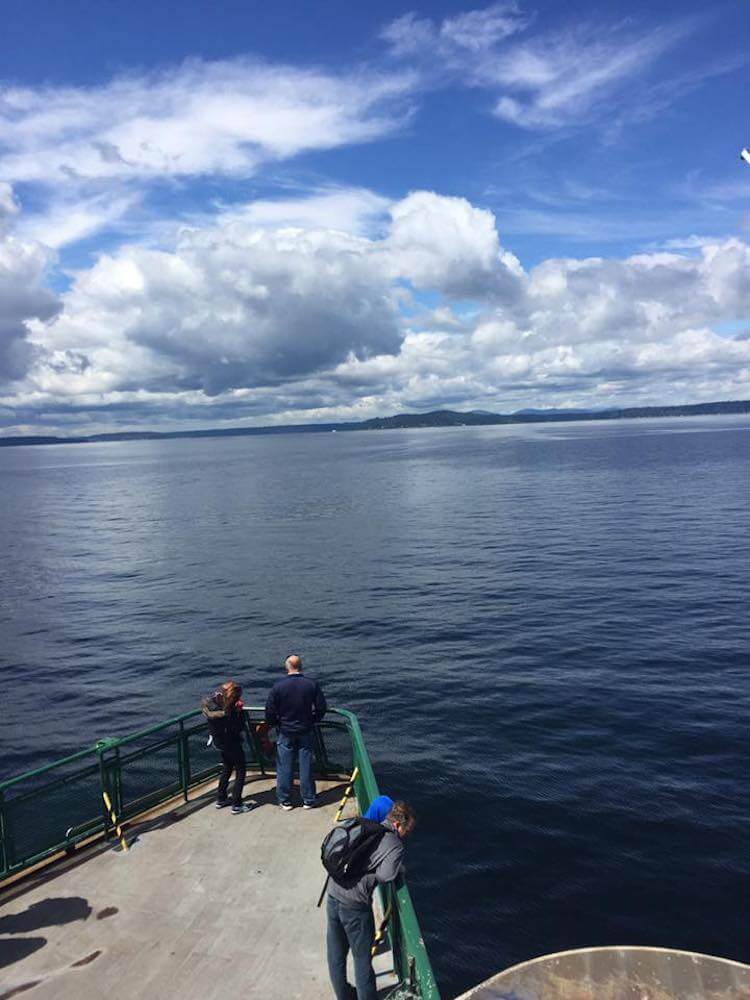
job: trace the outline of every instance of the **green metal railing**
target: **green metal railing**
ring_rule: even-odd
[[[385,913],[390,904],[388,931],[398,977],[413,994],[426,1000],[439,1000],[440,995],[407,886],[402,877],[395,882],[381,888],[381,904]],[[376,797],[380,794],[358,721],[354,714],[345,710],[335,710],[345,721],[353,752],[352,767],[358,767],[358,775],[355,782],[355,791],[360,811],[364,812]]]
[[[104,738],[91,747],[53,763],[0,783],[0,882],[64,852],[72,852],[80,842],[112,834],[112,823],[103,802],[102,792],[107,791],[119,821],[126,822],[181,794],[186,802],[190,788],[210,780],[219,773],[218,755],[207,746],[207,728],[200,710],[195,710],[121,738]],[[439,1000],[439,993],[406,884],[402,879],[381,889],[383,911],[391,904],[387,930],[397,974],[402,984],[399,996]],[[315,770],[320,777],[349,774],[359,768],[354,790],[361,812],[380,794],[356,716],[349,711],[333,709],[315,733]],[[264,774],[274,771],[275,763],[269,749],[260,739],[256,725],[264,717],[260,708],[246,709],[247,768]]]

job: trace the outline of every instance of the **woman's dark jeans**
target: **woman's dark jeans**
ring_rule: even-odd
[[[246,775],[246,760],[244,752],[241,746],[230,746],[220,751],[223,765],[219,780],[217,801],[226,801],[229,780],[231,773],[235,771],[235,779],[232,792],[232,804],[236,806],[240,805],[242,800],[242,793]]]
[[[329,973],[334,992],[337,1000],[352,1000],[353,992],[347,980],[346,969],[347,953],[351,949],[354,965],[357,1000],[377,1000],[376,983],[371,960],[371,949],[374,937],[374,921],[372,910],[345,907],[328,894],[327,901],[327,954]]]

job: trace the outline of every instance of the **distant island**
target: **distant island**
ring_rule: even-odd
[[[172,439],[181,438],[227,437],[276,434],[337,432],[375,430],[560,422],[743,414],[750,413],[750,401],[721,401],[708,403],[667,406],[647,406],[598,410],[545,410],[527,409],[508,414],[499,414],[481,411],[467,411],[437,410],[419,414],[405,413],[387,417],[379,417],[359,422],[347,422],[235,428],[223,428],[158,432],[154,431],[114,432],[72,437],[46,436],[0,436],[0,446],[15,446]]]

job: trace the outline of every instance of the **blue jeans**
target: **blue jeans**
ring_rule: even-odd
[[[377,1000],[376,983],[371,961],[371,949],[374,938],[374,919],[371,909],[360,909],[345,907],[328,894],[327,901],[327,956],[330,980],[337,1000],[353,1000],[353,991],[347,980],[346,968],[347,954],[351,948],[354,965],[357,1000]]]
[[[313,775],[313,733],[309,732],[297,735],[279,734],[277,745],[277,798],[280,804],[291,803],[292,786],[296,753],[299,757],[300,789],[303,801],[308,804],[314,803],[316,791]]]

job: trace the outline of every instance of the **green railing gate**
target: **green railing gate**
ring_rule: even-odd
[[[121,738],[101,739],[95,746],[0,784],[0,889],[3,881],[63,852],[71,852],[80,842],[112,833],[111,821],[103,805],[102,791],[107,791],[120,822],[126,822],[179,795],[187,801],[190,788],[212,779],[220,772],[216,753],[207,747],[207,727],[199,709]],[[401,879],[381,890],[383,910],[390,904],[388,932],[397,974],[403,985],[402,996],[439,1000],[439,993],[405,881]],[[380,794],[356,716],[349,711],[334,709],[316,729],[316,771],[320,777],[348,775],[358,768],[355,791],[361,812]],[[275,761],[266,753],[255,729],[264,716],[260,708],[245,709],[248,769],[265,773],[274,771]]]

